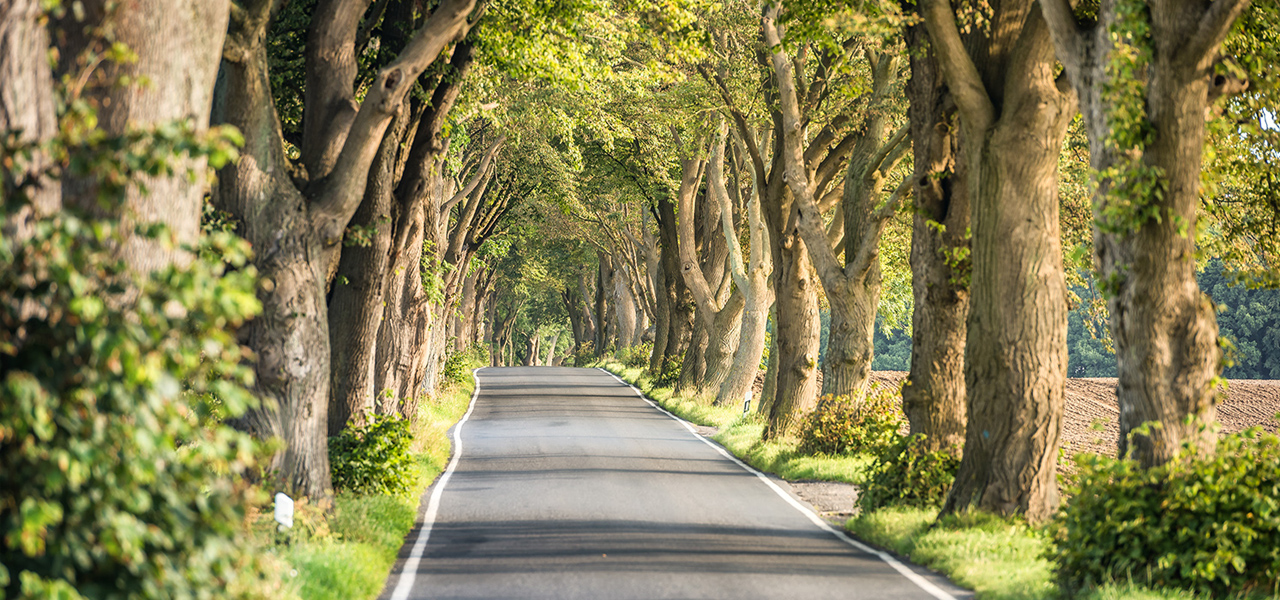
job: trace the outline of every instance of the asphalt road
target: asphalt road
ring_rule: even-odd
[[[675,598],[792,598],[811,600],[830,598],[919,599],[969,596],[940,577],[900,564],[895,565],[840,538],[784,488],[744,468],[678,421],[641,399],[633,389],[601,370],[548,367],[486,368],[478,371],[479,388],[472,410],[455,431],[455,460],[433,487],[417,526],[408,539],[382,597],[397,599],[527,598],[638,599]]]

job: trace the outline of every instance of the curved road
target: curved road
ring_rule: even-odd
[[[915,568],[895,565],[838,536],[779,484],[752,473],[610,374],[599,370],[549,367],[482,368],[472,409],[455,431],[455,459],[434,486],[422,517],[404,548],[381,597],[394,599],[539,598],[604,600],[630,598],[792,598],[811,600],[830,598],[919,599],[970,597],[944,579]]]

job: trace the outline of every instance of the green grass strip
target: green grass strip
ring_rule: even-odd
[[[474,384],[469,381],[419,405],[419,419],[414,430],[415,482],[404,495],[359,495],[340,493],[335,499],[335,511],[327,518],[328,534],[317,535],[307,542],[291,546],[281,554],[297,573],[294,583],[300,597],[309,600],[359,600],[376,598],[382,590],[406,537],[415,523],[421,495],[442,471],[450,457],[451,441],[447,435],[449,428],[460,419],[468,407]]]

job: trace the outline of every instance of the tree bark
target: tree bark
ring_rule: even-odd
[[[903,405],[912,434],[924,434],[926,447],[932,450],[945,450],[962,457],[967,413],[964,367],[964,353],[969,302],[969,260],[947,260],[969,251],[969,206],[963,158],[959,153],[954,111],[923,24],[907,27],[906,34],[911,73],[907,88],[914,161],[915,206],[910,259],[913,295],[911,364],[907,382],[902,391]]]
[[[783,119],[783,144],[787,182],[799,211],[798,230],[811,254],[830,304],[831,316],[822,390],[824,394],[846,396],[860,402],[867,390],[874,349],[874,329],[881,284],[879,245],[884,226],[897,209],[906,186],[901,186],[882,207],[878,206],[885,179],[906,150],[905,131],[884,141],[889,122],[885,97],[896,78],[896,61],[890,56],[867,52],[874,73],[868,116],[856,136],[845,179],[842,203],[845,265],[840,264],[824,225],[804,158],[803,126],[791,60],[782,49],[780,36],[771,18],[765,18],[763,23],[765,42],[773,48],[772,62],[779,88],[780,108]]]
[[[965,361],[969,426],[961,465],[943,510],[946,514],[975,507],[1001,514],[1023,514],[1031,523],[1046,520],[1057,507],[1056,460],[1063,413],[1066,372],[1066,294],[1058,220],[1057,164],[1067,126],[1075,111],[1075,98],[1068,86],[1054,76],[1055,62],[1046,24],[1032,0],[1006,0],[996,8],[990,36],[975,34],[967,51],[947,0],[927,0],[924,10],[926,24],[944,76],[960,110],[965,158],[973,168],[969,182],[972,205],[972,284]]]
[[[769,277],[772,272],[772,258],[767,228],[761,210],[756,177],[751,177],[752,191],[743,209],[747,216],[750,262],[745,262],[733,221],[733,211],[727,190],[717,190],[716,195],[721,203],[722,232],[727,245],[730,273],[743,298],[743,311],[739,327],[740,338],[729,370],[717,393],[715,405],[735,404],[743,401],[754,382],[765,347],[765,335],[771,301]],[[740,181],[735,177],[735,189],[740,189]],[[713,187],[717,180],[712,180]]]
[[[1121,40],[1150,52],[1147,64],[1139,65],[1146,80],[1126,81],[1135,74],[1107,68],[1119,36],[1109,33],[1129,16],[1119,0],[1102,2],[1096,24],[1082,29],[1066,2],[1047,0],[1043,3],[1059,57],[1080,96],[1094,172],[1103,174],[1094,196],[1096,266],[1107,288],[1111,335],[1116,347],[1120,420],[1119,449],[1147,466],[1163,464],[1188,443],[1202,452],[1213,452],[1217,433],[1207,426],[1215,420],[1217,391],[1214,382],[1222,365],[1213,303],[1200,291],[1195,276],[1195,241],[1206,112],[1212,100],[1229,91],[1231,78],[1213,73],[1220,47],[1233,23],[1249,4],[1248,0],[1225,0],[1208,3],[1150,2],[1139,16],[1150,29],[1150,40]],[[1117,110],[1126,110],[1121,127],[1145,129],[1150,138],[1144,147],[1118,148],[1110,142]],[[1132,114],[1133,106],[1118,106],[1106,90],[1135,83],[1140,86],[1142,114]],[[1123,172],[1147,171],[1152,179],[1145,190],[1109,178],[1117,169]],[[1138,206],[1128,218],[1113,216],[1130,203]],[[1144,423],[1154,424],[1147,432],[1139,429]]]
[[[326,438],[330,379],[330,345],[325,297],[329,274],[337,263],[338,245],[350,220],[363,199],[372,166],[387,130],[417,77],[434,62],[444,48],[467,34],[474,0],[444,0],[391,64],[378,72],[340,142],[328,139],[316,143],[341,146],[330,170],[299,189],[290,176],[293,171],[283,152],[283,138],[271,95],[265,39],[274,3],[262,0],[237,3],[223,50],[224,63],[214,113],[219,121],[237,126],[245,135],[246,142],[241,161],[220,171],[213,202],[235,217],[257,252],[255,263],[262,278],[263,315],[248,326],[248,343],[258,356],[257,389],[269,401],[246,414],[239,424],[264,437],[282,436],[286,448],[271,464],[298,494],[321,497],[331,494]],[[354,98],[353,80],[343,83]],[[341,50],[345,42],[337,41],[333,47]]]
[[[39,146],[56,135],[58,127],[55,103],[53,76],[48,64],[49,32],[41,22],[43,14],[38,0],[0,0],[0,132],[17,133],[17,141],[31,149],[30,159],[12,155],[15,164],[9,167],[14,177],[6,176],[0,179],[0,194],[6,204],[21,194],[28,203],[7,214],[3,224],[4,234],[10,244],[20,243],[33,233],[34,220],[55,214],[62,206],[60,185],[47,173],[52,163],[51,156]],[[0,162],[11,159],[11,155],[0,156]]]
[[[613,297],[618,349],[630,348],[634,344],[633,335],[636,327],[637,313],[637,306],[627,284],[626,266],[619,261],[620,265],[614,272]]]
[[[105,63],[102,82],[85,87],[82,97],[96,108],[99,128],[108,135],[121,136],[135,129],[152,129],[165,124],[186,122],[196,134],[207,131],[220,54],[227,30],[229,1],[185,2],[174,0],[139,0],[127,9],[113,10],[107,0],[92,0],[82,3],[83,22],[71,11],[57,23],[62,68],[85,68],[75,63],[83,51],[107,44],[95,31],[108,22],[115,42],[124,43],[138,58],[132,62]],[[104,207],[99,204],[97,177],[78,177],[68,173],[62,177],[64,202],[93,214],[109,214],[121,218],[122,242],[118,253],[130,268],[146,274],[174,263],[185,264],[193,258],[186,249],[198,241],[203,198],[208,186],[205,159],[177,156],[170,176],[144,176],[130,187],[121,206]],[[139,225],[164,224],[168,230],[161,239],[135,233]],[[128,85],[112,85],[117,78],[128,78]]]
[[[398,153],[408,122],[407,111],[402,111],[385,135],[382,146],[371,170],[364,200],[351,220],[353,225],[373,229],[373,235],[367,246],[354,245],[344,249],[339,260],[337,281],[333,287],[329,307],[330,351],[332,357],[328,436],[338,435],[349,421],[357,427],[366,424],[366,416],[377,412],[373,371],[377,347],[378,329],[383,317],[385,282],[388,271],[392,238],[390,217]]]
[[[660,269],[661,285],[657,293],[666,297],[659,300],[659,323],[663,322],[662,309],[664,301],[666,306],[665,331],[658,337],[663,343],[660,349],[656,341],[650,372],[660,376],[670,368],[671,362],[681,360],[689,346],[693,332],[693,305],[688,288],[684,285],[680,270],[676,206],[667,193],[658,197],[658,217],[660,252]]]
[[[739,340],[737,335],[744,304],[742,293],[730,289],[725,267],[728,253],[720,227],[720,213],[726,203],[719,199],[721,194],[727,194],[723,180],[724,160],[728,131],[727,126],[722,124],[708,161],[692,158],[682,161],[683,177],[678,193],[678,234],[682,276],[697,305],[698,329],[686,357],[680,388],[700,394],[718,390],[726,378]],[[703,243],[705,261],[699,261],[694,227],[700,218],[704,226]],[[698,188],[705,169],[708,183],[705,202],[697,203]],[[698,203],[703,206],[701,211],[696,211]]]

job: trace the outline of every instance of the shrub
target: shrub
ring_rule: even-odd
[[[469,379],[471,370],[488,365],[490,361],[489,350],[483,343],[473,343],[461,351],[452,350],[448,351],[442,370],[445,381],[456,384],[464,383]]]
[[[642,368],[647,366],[653,349],[653,342],[645,342],[621,350],[619,359],[625,366],[635,368]]]
[[[675,386],[679,380],[681,371],[683,366],[683,353],[680,357],[668,359],[662,366],[661,371],[653,378],[653,387],[671,388]]]
[[[888,506],[927,507],[941,506],[954,480],[960,460],[951,453],[943,450],[930,450],[926,443],[927,437],[922,434],[902,436],[895,430],[890,433],[893,441],[881,447],[871,468],[867,483],[863,486],[859,496],[859,505],[862,510],[869,511]]]
[[[585,367],[595,361],[597,357],[594,348],[594,343],[591,341],[584,341],[573,354],[573,362],[575,367]]]
[[[365,426],[349,427],[336,436],[329,438],[328,442],[333,484],[336,489],[362,494],[377,494],[400,493],[407,491],[411,482],[411,472],[412,458],[409,452],[412,438],[408,421],[396,415],[371,415]]]
[[[1206,456],[1187,447],[1169,463],[1146,470],[1133,460],[1082,454],[1075,459],[1079,469],[1075,485],[1067,490],[1071,498],[1053,521],[1053,543],[1049,552],[1061,587],[1069,593],[1115,581],[1134,581],[1145,585],[1186,589],[1219,597],[1240,592],[1275,592],[1280,586],[1280,438],[1254,429],[1220,439],[1216,453]]]
[[[132,275],[114,255],[118,244],[113,223],[83,221],[66,214],[36,223],[33,237],[19,245],[0,239],[0,420],[0,597],[175,598],[249,597],[264,579],[261,558],[236,540],[243,537],[253,492],[238,475],[253,467],[254,441],[218,423],[219,416],[236,416],[255,401],[246,387],[250,377],[234,330],[258,310],[252,268],[246,266],[248,246],[225,232],[211,235],[188,266],[171,266],[145,277]]]
[[[854,402],[847,396],[835,396],[827,395],[820,398],[815,409],[804,418],[799,429],[799,451],[806,454],[819,454],[834,455],[876,451],[892,442],[897,433],[902,421],[897,395],[892,391],[873,384],[862,402]]]

